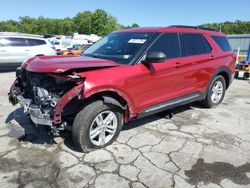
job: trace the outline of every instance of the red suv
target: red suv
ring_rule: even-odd
[[[233,78],[236,56],[231,50],[225,35],[221,33],[202,28],[186,26],[172,26],[164,28],[145,28],[127,29],[112,33],[100,40],[90,47],[80,56],[45,56],[35,57],[23,63],[16,73],[17,78],[10,89],[9,98],[12,104],[20,103],[23,107],[25,113],[29,114],[30,118],[35,124],[46,125],[50,127],[52,132],[56,134],[61,130],[67,129],[72,131],[72,135],[75,145],[81,150],[86,152],[107,146],[116,139],[124,124],[131,120],[147,116],[152,114],[195,101],[201,101],[208,107],[213,107],[220,104]]]

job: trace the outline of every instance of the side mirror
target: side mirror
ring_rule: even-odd
[[[166,56],[163,52],[159,51],[151,51],[153,52],[149,52],[146,56],[145,61],[144,59],[142,63],[157,63],[164,62],[166,60]]]

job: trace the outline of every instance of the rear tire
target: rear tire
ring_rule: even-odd
[[[109,104],[104,104],[102,100],[98,100],[90,103],[83,108],[76,116],[74,120],[72,131],[72,135],[73,141],[76,146],[80,151],[87,152],[105,147],[110,144],[114,142],[117,138],[122,128],[123,121],[122,110],[116,106]]]
[[[238,78],[239,77],[239,73],[240,72],[236,71],[234,77],[234,78]]]
[[[219,75],[214,78],[213,79],[208,87],[207,95],[205,101],[204,99],[203,103],[207,108],[210,108],[215,107],[221,103],[224,97],[226,89],[226,83],[224,77],[220,75]]]

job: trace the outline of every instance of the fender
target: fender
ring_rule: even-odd
[[[98,94],[102,92],[110,92],[108,91],[115,92],[117,94],[127,102],[127,106],[129,111],[129,117],[131,118],[136,116],[137,115],[136,112],[133,102],[127,94],[119,89],[116,89],[112,87],[106,87],[104,88],[92,88],[88,90],[85,87],[85,91],[84,89],[82,97],[88,98],[94,95]],[[104,98],[103,99],[115,105],[116,105],[118,102],[120,106],[121,105],[117,100],[111,98],[110,96],[106,95],[100,95]],[[104,97],[104,96],[109,96],[105,98]],[[124,107],[121,106],[123,109]]]
[[[120,103],[120,102],[110,96],[103,94],[100,96],[104,99],[104,103],[112,104],[117,106],[124,110],[126,110],[127,106],[128,105],[122,106]]]
[[[80,95],[83,90],[84,86],[83,82],[82,84],[80,84],[74,87],[62,96],[59,100],[54,111],[53,120],[54,123],[57,124],[61,123],[61,113],[64,107],[75,97]]]

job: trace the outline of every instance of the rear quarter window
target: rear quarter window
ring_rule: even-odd
[[[223,51],[231,51],[231,48],[229,43],[226,37],[224,36],[212,36],[213,39],[217,44]]]
[[[12,37],[14,38],[8,38],[9,42],[10,40],[9,46],[18,47],[28,46],[27,45],[26,40],[23,38],[16,38]]]
[[[180,36],[181,42],[181,46],[182,56],[189,56],[196,55],[207,54],[212,52],[212,48],[211,47],[207,41],[202,34],[186,33],[182,33]]]
[[[26,39],[28,42],[28,46],[37,46],[46,44],[46,41],[45,40],[33,39]]]

